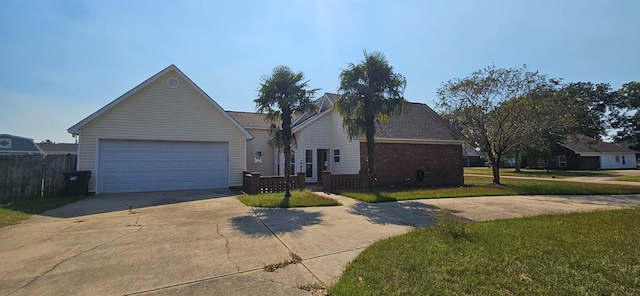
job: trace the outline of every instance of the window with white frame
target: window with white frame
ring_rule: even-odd
[[[340,161],[340,150],[338,149],[334,149],[333,151],[334,161],[335,163],[339,163]]]
[[[620,163],[620,156],[619,155],[615,155],[615,161],[616,163]]]
[[[545,168],[546,166],[546,161],[543,159],[537,159],[536,167],[539,168]]]
[[[558,163],[558,167],[561,168],[565,168],[567,167],[567,163],[566,156],[564,155],[558,155],[558,160],[557,158]]]
[[[313,150],[306,150],[305,153],[305,176],[308,177],[313,177]]]
[[[622,159],[622,164],[626,164],[625,157],[623,154]]]

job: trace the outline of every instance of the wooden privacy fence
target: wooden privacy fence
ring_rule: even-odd
[[[362,189],[364,184],[363,180],[363,176],[360,174],[353,174],[333,175],[328,171],[323,171],[323,191],[330,192],[335,190],[346,189]]]
[[[255,194],[266,193],[281,192],[285,192],[285,181],[284,176],[261,176],[260,173],[255,172],[243,171],[243,191],[248,194]],[[291,186],[290,189],[305,189],[305,173],[298,173],[298,175],[294,175],[290,177],[290,182]]]
[[[254,194],[278,192],[284,192],[285,188],[284,176],[261,176],[260,173],[245,171],[243,173],[243,191],[248,194]],[[330,171],[324,171],[322,177],[322,181],[323,191],[328,192],[343,189],[363,189],[365,183],[361,174],[332,175]],[[298,173],[297,175],[291,176],[291,189],[305,189],[305,173]]]
[[[14,201],[20,199],[44,196],[44,197],[55,196],[63,194],[65,190],[65,179],[63,173],[76,171],[76,155],[66,154],[68,155],[51,155],[47,156],[37,155],[0,155],[0,201]]]

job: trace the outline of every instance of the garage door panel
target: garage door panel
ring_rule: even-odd
[[[134,192],[168,190],[224,188],[228,187],[228,143],[194,142],[133,141],[115,140],[100,140],[98,174],[98,192]]]

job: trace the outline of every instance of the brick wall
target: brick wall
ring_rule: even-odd
[[[463,168],[464,163],[463,158],[462,145],[418,144],[376,143],[375,150],[375,154],[376,176],[378,180],[377,184],[381,186],[400,186],[417,185],[432,186],[436,185],[459,186],[464,185]],[[362,173],[366,175],[368,166],[367,161],[366,143],[360,143]],[[420,182],[417,181],[417,171],[421,169],[424,173],[424,179]]]

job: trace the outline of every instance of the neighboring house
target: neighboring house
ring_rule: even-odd
[[[475,148],[468,144],[464,144],[463,147],[463,152],[464,166],[469,167],[484,167],[486,163],[486,161],[482,158],[482,154]]]
[[[46,142],[42,143],[37,144],[43,152],[47,155],[64,155],[68,154],[75,155],[77,154],[78,145],[74,143],[49,143]]]
[[[426,185],[463,185],[463,160],[462,143],[459,134],[426,104],[410,103],[406,112],[376,126],[376,175],[381,185],[396,185],[415,184],[417,180]],[[339,99],[339,95],[328,93],[316,100],[317,110],[300,115],[292,123],[292,131],[296,138],[291,160],[285,163],[292,166],[292,173],[305,172],[306,182],[322,182],[322,171],[327,170],[334,174],[366,174],[367,168],[366,145],[364,137],[351,141],[344,130],[341,116],[333,110],[334,102]],[[247,169],[266,175],[283,175],[285,162],[283,151],[268,141],[273,137],[269,132],[269,123],[264,120],[264,115],[258,113],[228,112],[256,137],[247,143]],[[263,157],[260,163],[256,163],[256,157],[259,153]]]
[[[78,170],[87,170],[93,172],[88,191],[99,193],[225,188],[242,185],[242,172],[246,167],[246,141],[254,137],[180,70],[174,65],[170,65],[70,128],[68,132],[78,136]]]
[[[562,142],[557,144],[553,151],[553,157],[548,163],[549,169],[566,169],[581,170],[604,169],[635,169],[637,165],[636,155],[636,151],[620,146],[614,143],[601,142],[591,138],[583,137],[572,137]]]
[[[33,139],[7,134],[0,134],[0,155],[44,155],[44,152],[34,143]]]

